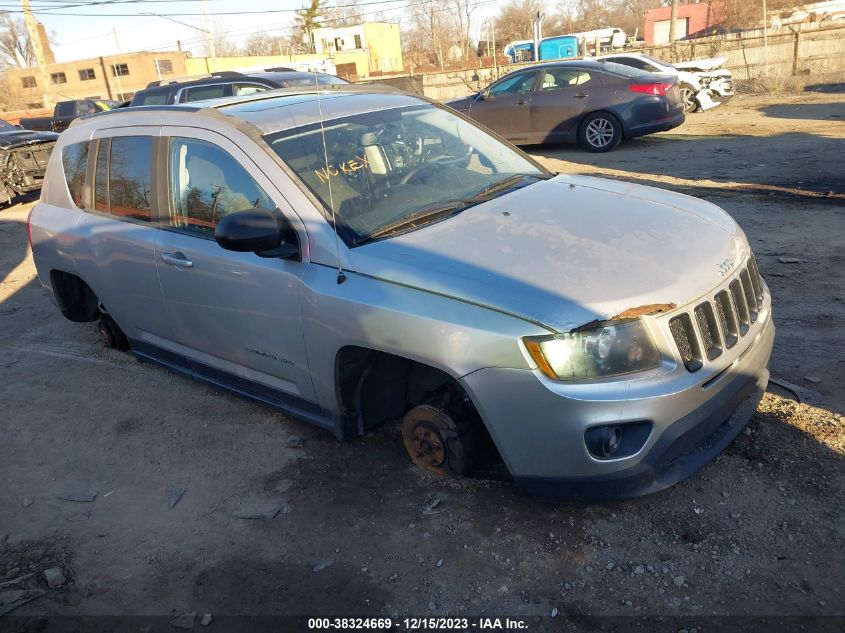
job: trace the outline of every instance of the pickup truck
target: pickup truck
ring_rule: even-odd
[[[0,205],[10,203],[14,197],[40,189],[49,157],[58,135],[52,132],[38,132],[21,129],[0,119]]]
[[[83,116],[109,110],[120,105],[120,102],[107,100],[89,100],[74,100],[58,102],[55,107],[53,117],[44,117],[22,118],[20,124],[23,128],[31,130],[61,132],[66,129],[74,119]]]

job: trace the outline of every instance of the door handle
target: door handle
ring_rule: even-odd
[[[184,254],[180,252],[172,253],[165,252],[160,254],[162,260],[169,265],[185,268],[189,268],[193,266],[193,262],[187,259]]]
[[[578,93],[574,95],[574,97],[580,99],[588,97],[588,94],[586,93]]]
[[[526,103],[527,102],[523,99],[521,99],[516,102],[516,105],[525,105]]]

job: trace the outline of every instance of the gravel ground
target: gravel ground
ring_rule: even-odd
[[[706,197],[727,209],[745,228],[773,294],[778,336],[771,365],[774,382],[746,431],[711,466],[670,490],[640,500],[599,506],[544,505],[520,497],[508,482],[440,480],[409,467],[396,426],[343,445],[316,428],[101,347],[92,325],[65,322],[36,285],[23,225],[32,201],[0,210],[0,611],[19,603],[14,615],[177,615],[189,612],[215,615],[525,616],[533,628],[585,630],[633,628],[640,616],[663,616],[666,630],[716,630],[732,622],[778,630],[842,630],[842,619],[802,621],[777,616],[843,616],[843,470],[845,450],[845,360],[841,325],[845,320],[842,238],[845,233],[845,95],[827,94],[775,99],[738,99],[723,108],[692,116],[676,131],[626,143],[610,155],[591,155],[566,146],[528,149],[555,170],[619,177]],[[66,581],[49,587],[43,571],[60,567]],[[749,616],[744,620],[711,620],[712,616]],[[646,630],[661,630],[651,619]]]

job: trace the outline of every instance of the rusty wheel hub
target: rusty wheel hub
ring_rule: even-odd
[[[446,448],[444,443],[437,430],[425,423],[416,426],[413,430],[411,441],[413,449],[412,457],[416,463],[423,464],[428,467],[440,467],[446,461]]]

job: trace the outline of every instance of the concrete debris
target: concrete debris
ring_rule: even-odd
[[[777,260],[781,263],[788,264],[797,264],[802,262],[799,258],[795,257],[780,256]]]
[[[324,570],[334,565],[335,560],[325,560],[318,563],[312,567],[312,572],[319,572]]]
[[[685,581],[685,577],[680,575],[678,576],[673,577],[673,581],[674,585],[678,588],[680,588],[684,585]]]
[[[272,519],[282,511],[284,504],[277,499],[272,499],[264,497],[250,496],[246,496],[236,503],[231,511],[231,515],[236,518],[245,519]]]
[[[34,576],[36,574],[34,573],[29,573],[0,583],[0,589],[14,585],[22,582]]]
[[[183,614],[171,619],[169,623],[171,627],[182,629],[193,629],[195,624],[196,612],[191,612],[189,613]]]
[[[427,606],[429,611],[436,611],[437,607],[435,603],[432,601],[430,601]]]
[[[24,508],[28,508],[34,504],[34,499],[26,497],[22,498],[22,505]]]
[[[96,493],[89,494],[87,493],[70,493],[57,496],[57,499],[74,502],[85,503],[90,503],[94,501],[96,497]]]
[[[557,608],[553,608],[551,611],[551,617],[553,618],[557,617],[557,616],[559,612]]]
[[[822,382],[822,379],[819,378],[814,376],[808,376],[810,375],[804,377],[806,378],[804,379],[811,383],[817,384]]]
[[[437,566],[438,568],[442,566],[444,561],[442,560],[444,559],[439,559],[436,564],[436,568]]]
[[[49,587],[54,588],[60,587],[66,583],[66,578],[63,570],[59,567],[54,567],[44,570],[43,575]]]
[[[288,448],[296,449],[300,449],[304,447],[305,441],[303,437],[299,436],[294,436],[289,438],[285,445]]]
[[[207,613],[203,615],[201,620],[200,623],[202,626],[208,626],[212,621],[212,615]]]
[[[65,519],[69,522],[83,522],[88,520],[91,515],[90,511],[84,511],[69,516]]]
[[[436,514],[441,511],[436,509],[442,504],[442,500],[439,496],[435,495],[430,495],[426,497],[423,506],[423,514]]]
[[[169,508],[172,509],[177,505],[180,500],[187,490],[183,488],[179,488],[177,489],[172,489],[168,491],[168,500]]]
[[[34,589],[32,590],[16,590],[0,591],[0,617],[10,612],[26,603],[43,596],[45,592],[42,590]]]

